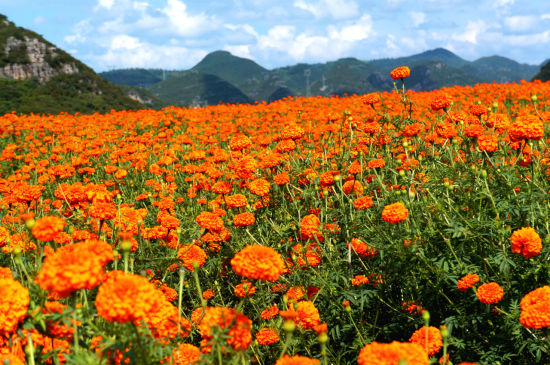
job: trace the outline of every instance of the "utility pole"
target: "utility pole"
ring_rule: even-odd
[[[311,96],[310,81],[311,70],[310,69],[306,69],[305,71],[304,69],[304,74],[306,78],[306,96],[309,97]]]

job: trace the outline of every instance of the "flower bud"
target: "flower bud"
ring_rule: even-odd
[[[25,224],[28,229],[32,229],[34,226],[35,222],[36,221],[32,218],[27,220],[26,219]]]
[[[130,251],[132,247],[132,243],[131,242],[127,240],[122,240],[120,244],[120,249],[121,247],[122,251],[126,252]]]
[[[318,342],[322,344],[326,343],[328,340],[328,336],[325,332],[321,332],[317,337]]]
[[[291,320],[288,320],[283,323],[283,330],[286,332],[293,333],[296,327],[296,326],[295,322]]]
[[[533,102],[537,102],[538,98],[537,99],[537,95],[532,95],[531,97],[531,101]]]
[[[429,324],[430,318],[430,314],[427,310],[423,310],[425,311],[422,311],[422,317],[426,324],[427,325]]]

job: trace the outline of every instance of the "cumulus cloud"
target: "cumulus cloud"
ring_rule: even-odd
[[[476,21],[469,21],[463,30],[459,33],[454,33],[452,37],[453,39],[464,42],[468,42],[473,44],[477,44],[478,38],[479,35],[485,32],[488,28],[487,24],[482,20],[478,20]]]
[[[310,2],[303,0],[297,0],[292,4],[297,8],[309,12],[316,18],[330,17],[336,19],[348,19],[357,16],[359,12],[359,8],[357,4],[354,0],[322,0],[315,2]]]
[[[175,0],[168,0],[167,6],[161,10],[166,16],[170,24],[177,32],[181,36],[191,36],[199,34],[217,27],[219,25],[215,18],[206,15],[202,13],[192,15],[187,11],[187,6],[183,1]]]
[[[507,29],[513,32],[524,32],[532,29],[537,27],[538,17],[534,16],[512,16],[504,18],[504,24]]]
[[[113,0],[98,0],[98,5],[97,3],[96,9],[100,8],[104,8],[108,10],[110,10],[113,6],[115,1]]]
[[[422,24],[426,21],[426,14],[422,12],[421,12],[411,11],[413,12],[409,12],[409,14],[414,26],[417,27]]]

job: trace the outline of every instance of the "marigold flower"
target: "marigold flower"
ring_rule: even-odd
[[[359,256],[363,258],[372,256],[378,253],[376,250],[358,238],[352,238],[350,242],[350,243],[346,244],[349,249],[349,244],[351,243],[353,249]]]
[[[248,147],[252,144],[252,142],[248,136],[244,135],[237,135],[232,137],[229,143],[230,150],[233,151],[239,151]]]
[[[382,219],[388,223],[395,224],[406,220],[408,216],[408,210],[401,201],[393,204],[385,206],[382,212]]]
[[[452,100],[449,96],[445,94],[443,94],[436,96],[432,101],[430,105],[430,106],[433,111],[438,111],[443,109],[447,109],[451,104]]]
[[[360,210],[368,209],[368,208],[372,207],[373,203],[372,197],[370,196],[361,196],[363,197],[356,198],[353,203],[355,209]]]
[[[405,66],[400,66],[402,67],[395,68],[395,69],[391,71],[390,75],[393,80],[396,80],[406,78],[410,76],[410,71],[409,67]]]
[[[104,275],[103,267],[108,262],[114,259],[112,247],[104,241],[92,240],[72,244],[66,245],[61,247],[54,253],[46,257],[40,271],[35,280],[39,284],[42,289],[50,291],[62,298],[66,297],[76,290],[83,289],[92,289],[99,285],[103,279]]]
[[[235,309],[223,307],[207,307],[205,314],[198,325],[198,328],[203,338],[203,343],[207,343],[212,337],[212,329],[218,326],[223,330],[229,329],[227,343],[232,346],[234,350],[245,350],[252,343],[252,336],[250,330],[252,322],[248,317],[241,313],[236,312]]]
[[[476,274],[468,274],[459,280],[457,286],[460,291],[465,291],[470,288],[474,286],[480,279],[478,275]]]
[[[203,266],[207,256],[203,249],[193,244],[185,244],[177,251],[177,256],[181,261],[184,267],[189,271],[194,272],[194,264],[196,263],[198,268]]]
[[[282,358],[278,359],[275,365],[319,365],[320,361],[316,359],[313,359],[306,357],[298,355],[290,356],[286,354],[282,357]]]
[[[257,332],[256,336],[256,340],[257,340],[259,345],[269,345],[275,343],[279,341],[279,337],[277,331],[271,328],[262,328]]]
[[[32,229],[32,235],[37,239],[41,241],[52,241],[56,236],[59,232],[63,231],[66,223],[62,218],[54,216],[45,216],[36,221]]]
[[[428,327],[424,326],[417,330],[413,333],[409,340],[412,343],[417,343],[427,352],[429,357],[434,355],[442,348],[443,342],[441,332],[438,328],[431,326]]]
[[[116,217],[118,212],[117,208],[114,203],[110,202],[98,202],[93,203],[88,209],[88,213],[90,217],[101,220],[108,220],[112,219]]]
[[[424,125],[418,122],[414,122],[409,125],[405,126],[402,131],[403,135],[407,137],[411,137],[415,136],[420,133],[424,129]]]
[[[294,140],[299,139],[303,137],[305,133],[304,129],[298,125],[289,125],[291,126],[287,126],[281,131],[281,135],[280,139],[283,140],[292,139]]]
[[[347,195],[352,194],[358,196],[362,194],[364,190],[363,186],[359,181],[355,180],[349,180],[344,183],[342,187],[343,192]]]
[[[266,309],[261,312],[260,317],[265,320],[268,320],[274,318],[278,315],[279,311],[278,307],[276,305],[272,305],[272,306]]]
[[[196,221],[198,225],[210,231],[217,232],[221,231],[224,227],[223,219],[217,215],[213,213],[209,212],[202,212],[196,217]]]
[[[212,289],[208,289],[204,291],[203,291],[202,295],[205,300],[207,300],[211,299],[214,295],[214,291]]]
[[[268,281],[276,281],[286,268],[284,262],[279,253],[272,248],[267,246],[257,245],[248,245],[237,253],[231,261],[232,269],[239,275],[247,278]]]
[[[242,194],[233,194],[235,195],[227,196],[225,198],[225,202],[226,206],[230,209],[235,208],[239,208],[244,207],[248,205],[248,201],[246,197]]]
[[[188,365],[198,363],[200,357],[202,353],[199,348],[191,344],[186,343],[182,343],[173,349],[171,357],[168,361],[168,363],[178,365]]]
[[[481,135],[477,137],[477,141],[479,150],[484,151],[491,153],[497,151],[499,146],[498,142],[498,138],[496,135],[490,134],[484,134],[486,135]]]
[[[320,324],[320,317],[319,313],[317,309],[311,301],[299,301],[296,310],[298,314],[297,317],[297,321],[300,326],[305,329],[314,329],[315,325]]]
[[[277,175],[273,177],[273,180],[274,184],[279,185],[285,185],[289,183],[290,182],[290,178],[288,174],[289,173],[280,173],[282,174],[277,174]]]
[[[219,181],[212,185],[211,189],[214,193],[219,194],[224,194],[222,195],[228,194],[232,191],[232,187],[230,183],[228,182],[223,181]]]
[[[408,365],[428,365],[429,363],[428,355],[421,346],[415,343],[403,343],[395,341],[391,343],[383,343],[373,342],[367,345],[361,350],[357,361],[359,365],[396,365],[401,359],[406,360]]]
[[[364,95],[361,97],[361,101],[366,105],[372,105],[380,101],[380,97],[379,97],[378,93],[372,93]]]
[[[239,227],[243,227],[252,225],[255,223],[255,219],[254,214],[253,214],[249,212],[245,212],[245,213],[238,214],[233,217],[233,222],[234,226]]]
[[[302,218],[300,226],[300,232],[301,238],[305,240],[318,238],[316,240],[323,241],[324,239],[319,229],[321,223],[318,217],[314,214],[309,214]]]
[[[15,332],[20,322],[24,320],[27,314],[28,307],[30,303],[30,297],[28,289],[12,278],[2,278],[0,281],[0,335],[8,337],[11,333]]]
[[[521,254],[526,258],[530,258],[536,256],[541,253],[542,246],[542,242],[540,237],[534,229],[530,227],[525,227],[518,230],[514,231],[510,239],[512,243],[511,247],[513,253]]]
[[[159,293],[162,296],[146,278],[137,275],[119,272],[112,272],[109,277],[99,288],[95,302],[98,315],[108,321],[112,322],[125,323],[142,319],[158,304]]]
[[[482,117],[480,116],[484,115],[488,114],[488,110],[487,107],[484,106],[479,104],[475,104],[471,106],[469,110],[471,114],[477,117]]]
[[[367,167],[370,169],[372,169],[381,168],[385,166],[385,161],[382,159],[373,159],[375,160],[371,160],[367,163]]]
[[[530,115],[526,115],[524,116],[518,116],[516,120],[512,123],[508,129],[508,135],[512,141],[517,141],[529,139],[536,140],[541,140],[544,136],[544,124],[538,117]]]
[[[485,304],[493,304],[499,302],[502,298],[504,293],[502,288],[499,284],[495,282],[490,282],[492,283],[487,283],[483,284],[477,288],[476,295],[480,301]]]
[[[521,312],[520,315],[520,323],[526,328],[540,329],[546,327],[550,327],[550,286],[544,286],[530,292],[523,297],[520,303]]]
[[[241,298],[253,295],[256,291],[256,289],[251,282],[245,281],[240,284],[236,286],[234,292],[236,297]]]

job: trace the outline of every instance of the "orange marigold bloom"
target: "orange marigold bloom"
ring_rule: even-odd
[[[0,356],[0,363],[4,364],[13,365],[25,365],[24,356],[21,358],[16,355],[16,354],[9,352],[11,353],[1,353]]]
[[[480,301],[485,304],[493,304],[499,302],[502,298],[504,293],[502,288],[499,284],[495,282],[487,283],[480,285],[477,290],[476,295]]]
[[[274,184],[278,185],[280,185],[278,186],[287,184],[290,182],[290,178],[288,174],[289,173],[280,173],[282,174],[277,174],[277,175],[273,177],[273,180]]]
[[[459,280],[457,286],[460,291],[465,291],[470,288],[474,286],[480,279],[478,275],[476,274],[468,274]]]
[[[443,109],[447,109],[451,104],[452,100],[449,96],[445,94],[442,94],[437,96],[431,101],[430,106],[433,111],[438,111]]]
[[[269,194],[270,189],[271,185],[270,184],[267,180],[263,179],[256,179],[248,183],[248,188],[251,193],[260,196],[265,196]]]
[[[409,340],[412,343],[417,343],[427,352],[429,357],[434,355],[442,348],[443,342],[441,332],[438,328],[431,326],[428,327],[424,326],[413,333]]]
[[[352,238],[350,242],[354,251],[361,257],[363,258],[372,256],[377,254],[377,250],[373,248],[358,238]],[[349,242],[346,247],[349,248]]]
[[[239,151],[248,147],[252,144],[252,142],[248,136],[244,135],[237,135],[232,137],[229,143],[230,150],[233,151]]]
[[[294,140],[299,139],[303,137],[305,133],[304,129],[298,125],[291,125],[286,127],[281,131],[281,135],[280,139],[283,140],[292,139]]]
[[[196,263],[198,268],[203,266],[207,256],[203,249],[196,245],[192,244],[185,244],[177,251],[177,256],[181,261],[184,267],[190,271],[194,273],[194,263]]]
[[[234,216],[233,219],[233,224],[237,227],[243,227],[252,225],[255,223],[255,219],[254,214],[253,214],[249,212],[245,212]]]
[[[479,150],[484,151],[491,153],[497,151],[498,149],[499,144],[498,143],[498,139],[497,135],[489,134],[484,134],[486,135],[481,135],[477,137],[477,141]]]
[[[212,185],[211,189],[214,193],[219,194],[228,194],[232,191],[232,187],[230,183],[228,182],[223,181],[219,181]]]
[[[196,221],[198,225],[210,231],[217,232],[221,231],[224,227],[224,223],[222,218],[215,214],[210,212],[202,212],[196,217]]]
[[[354,204],[355,209],[360,210],[368,209],[368,208],[372,207],[373,203],[372,197],[370,196],[363,196],[355,199],[353,204]]]
[[[261,245],[248,245],[236,254],[231,261],[232,269],[239,275],[247,278],[268,281],[276,281],[286,268],[284,262],[279,253],[270,247]]]
[[[96,219],[104,220],[108,220],[112,219],[116,217],[118,212],[117,208],[114,203],[110,202],[95,202],[89,207],[88,212],[89,216]]]
[[[402,67],[395,68],[395,69],[391,71],[390,75],[393,80],[396,80],[406,78],[410,76],[410,71],[409,67],[405,66],[400,66]]]
[[[471,106],[469,110],[471,114],[477,117],[488,114],[488,110],[487,107],[484,106],[479,104],[475,104]]]
[[[408,210],[401,201],[393,204],[385,206],[382,212],[382,219],[388,223],[395,224],[406,220],[408,216]]]
[[[248,205],[248,201],[246,197],[242,194],[233,194],[235,195],[227,196],[225,197],[225,201],[227,208],[231,209],[234,208],[239,208],[244,207]]]
[[[290,356],[286,354],[282,357],[282,358],[278,359],[275,365],[319,365],[320,361],[316,359],[313,359],[306,357],[298,355]]]
[[[296,310],[298,314],[297,321],[300,326],[305,329],[314,329],[314,327],[320,323],[320,317],[319,313],[317,309],[311,301],[299,301]]]
[[[203,291],[202,295],[205,300],[207,300],[211,299],[214,295],[214,291],[212,289],[208,289],[204,291]]]
[[[287,139],[289,140],[282,140],[277,143],[276,147],[276,151],[279,153],[283,153],[292,151],[297,148],[296,147],[296,143],[291,139]]]
[[[206,311],[204,316],[198,325],[199,330],[203,339],[202,343],[207,343],[212,337],[212,330],[218,326],[223,330],[229,329],[227,342],[234,350],[245,350],[252,343],[252,335],[250,330],[252,322],[248,317],[241,313],[236,312],[234,308],[218,307],[206,307]]]
[[[257,340],[259,345],[269,345],[275,343],[279,341],[279,337],[277,331],[271,328],[262,328],[257,332],[256,336],[256,340]]]
[[[385,161],[382,159],[373,159],[375,160],[371,160],[367,163],[367,167],[370,169],[372,169],[381,168],[385,166]]]
[[[37,239],[41,241],[52,241],[56,236],[59,232],[63,231],[66,223],[62,218],[54,216],[45,216],[36,221],[32,229],[32,235]]]
[[[0,335],[8,337],[11,333],[15,332],[20,322],[24,320],[27,314],[28,307],[30,303],[30,297],[28,289],[12,278],[2,278],[0,281]]]
[[[361,97],[361,101],[366,105],[372,105],[380,101],[380,97],[379,97],[378,93],[372,93],[364,95]]]
[[[322,256],[322,252],[320,247],[315,244],[311,244],[306,248],[301,244],[297,244],[292,247],[292,260],[296,262],[300,267],[304,268],[308,266],[308,265],[313,267],[318,266],[321,262]]]
[[[287,291],[285,295],[289,301],[290,300],[297,301],[303,298],[304,297],[304,293],[302,289],[298,286],[291,286]]]
[[[403,135],[407,137],[411,137],[415,136],[423,130],[424,130],[424,126],[423,124],[418,122],[415,122],[411,124],[406,126],[402,131]]]
[[[518,141],[527,139],[538,140],[542,139],[544,136],[544,124],[538,117],[530,115],[525,115],[523,116],[518,116],[514,123],[509,126],[508,133],[509,136],[512,141]]]
[[[272,305],[272,306],[268,308],[261,312],[260,317],[265,320],[268,320],[274,318],[278,315],[279,311],[278,307],[276,305]]]
[[[521,312],[520,315],[520,323],[526,328],[540,329],[546,327],[550,327],[550,286],[544,286],[530,292],[523,297],[520,303]]]
[[[322,241],[324,240],[322,234],[319,230],[321,223],[318,217],[314,214],[309,214],[302,218],[300,226],[300,232],[301,238],[305,240],[317,238],[317,240]]]
[[[428,355],[421,346],[415,343],[403,343],[395,341],[391,343],[383,343],[373,342],[367,345],[361,350],[357,361],[359,365],[396,365],[402,359],[406,360],[408,365],[428,365],[429,363]]]
[[[158,297],[163,295],[155,289],[154,285],[145,278],[137,275],[118,271],[116,272],[111,272],[108,278],[99,288],[95,302],[98,315],[108,321],[112,322],[125,323],[133,321],[138,321],[145,317],[158,303]]]
[[[66,297],[76,290],[83,289],[93,289],[103,280],[104,274],[103,268],[106,263],[114,259],[112,247],[107,242],[96,240],[91,240],[67,245],[61,247],[54,253],[46,257],[40,271],[35,280],[39,284],[42,289],[55,293],[62,298]]]
[[[512,243],[512,252],[523,255],[526,258],[537,256],[541,252],[542,246],[542,242],[540,237],[534,229],[530,227],[525,227],[518,230],[514,231],[510,239]]]
[[[168,363],[178,365],[187,365],[194,364],[198,363],[200,357],[202,353],[199,348],[191,344],[186,343],[182,343],[173,349],[171,357],[168,361]]]
[[[245,281],[240,284],[236,286],[234,292],[236,297],[241,298],[253,295],[256,291],[256,289],[251,282]]]
[[[124,169],[118,169],[114,175],[114,177],[117,179],[122,179],[127,176],[127,171]]]
[[[349,180],[344,183],[342,187],[343,192],[348,195],[353,193],[353,194],[357,196],[363,194],[363,190],[364,190],[363,186],[359,181],[355,180]]]

